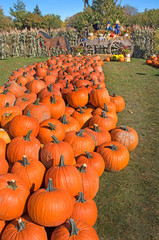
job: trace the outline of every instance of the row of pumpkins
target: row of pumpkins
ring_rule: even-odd
[[[118,119],[117,113],[122,111],[125,107],[125,101],[121,96],[113,94],[110,96],[105,85],[105,78],[102,68],[103,62],[99,56],[77,56],[73,58],[72,55],[61,56],[51,58],[44,62],[35,63],[14,71],[6,84],[0,88],[0,122],[1,126],[0,133],[0,230],[1,240],[20,239],[42,240],[49,239],[54,240],[81,239],[94,240],[99,239],[97,234],[93,227],[97,219],[97,207],[94,200],[99,188],[99,178],[105,170],[110,171],[119,171],[126,167],[129,161],[129,153],[137,146],[138,136],[135,130],[127,126],[116,127]]]
[[[149,65],[153,66],[154,67],[159,68],[159,53],[157,56],[155,55],[150,56],[150,58],[146,59],[146,64]]]

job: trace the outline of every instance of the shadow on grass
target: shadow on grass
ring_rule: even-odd
[[[138,75],[147,75],[144,73],[135,73]]]

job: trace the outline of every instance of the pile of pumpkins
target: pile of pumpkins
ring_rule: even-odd
[[[103,62],[99,56],[84,56],[61,55],[51,58],[44,62],[37,62],[14,71],[7,82],[0,89],[0,216],[0,234],[1,240],[18,240],[22,239],[35,240],[59,240],[78,239],[95,240],[99,239],[93,226],[97,219],[97,207],[94,200],[99,188],[99,178],[105,171],[119,171],[126,167],[129,161],[129,153],[138,145],[138,136],[135,130],[127,126],[117,126],[118,118],[117,114],[125,108],[125,102],[123,97],[114,94],[110,95],[106,88],[102,66]]]
[[[149,57],[151,58],[146,59],[146,64],[149,65],[153,66],[154,67],[159,68],[159,54],[157,55],[153,55]]]
[[[106,57],[105,60],[106,62],[115,61],[124,62],[125,60],[125,58],[123,54],[115,55],[115,54],[110,57]]]

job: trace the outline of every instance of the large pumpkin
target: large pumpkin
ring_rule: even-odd
[[[138,143],[138,135],[136,131],[132,128],[127,126],[122,126],[122,125],[118,127],[115,127],[117,128],[111,130],[111,135],[112,141],[116,141],[121,143],[129,150],[127,151],[131,151],[135,149]]]
[[[24,213],[25,209],[26,202],[29,195],[30,194],[29,189],[26,183],[23,181],[17,176],[15,174],[7,173],[8,174],[4,174],[0,175],[0,200],[1,198],[0,206],[0,219],[2,220],[6,220],[8,221],[19,217]]]
[[[116,112],[120,112],[124,110],[125,106],[125,102],[123,97],[120,96],[113,93],[110,97],[111,102],[113,102],[116,106]]]
[[[113,141],[110,142],[101,144],[97,149],[97,153],[98,151],[102,156],[105,162],[105,169],[108,171],[119,171],[126,167],[129,161],[129,152],[126,147],[123,144]]]
[[[22,218],[18,218],[20,219],[15,219],[7,225],[2,235],[2,236],[1,240],[20,240],[24,239],[37,240],[48,240],[47,235],[45,230],[44,227],[38,225],[32,222]]]
[[[28,204],[28,211],[29,215],[34,222],[40,225],[45,226],[52,227],[57,226],[63,223],[71,216],[73,209],[73,203],[72,198],[68,191],[61,189],[55,189],[52,184],[52,179],[49,179],[48,183],[48,187],[45,189],[42,188],[33,193],[29,199]]]
[[[51,240],[99,240],[98,236],[95,230],[87,223],[80,220],[73,220],[72,217],[69,221],[60,226],[57,227],[53,232],[51,238]]]
[[[48,180],[50,178],[52,179],[54,187],[57,188],[59,188],[67,190],[71,195],[71,196],[75,196],[82,190],[82,186],[81,177],[79,172],[76,168],[75,166],[69,165],[65,165],[64,161],[64,157],[62,154],[61,156],[59,165],[55,166],[54,166],[47,171],[45,178],[45,186],[47,186]]]

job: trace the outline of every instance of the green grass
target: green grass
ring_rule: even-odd
[[[119,120],[119,124],[127,125],[133,128],[138,132],[139,138],[139,143],[136,149],[130,153],[130,161],[127,167],[121,171],[114,173],[104,172],[100,179],[100,188],[98,193],[95,198],[98,208],[98,219],[95,225],[96,230],[100,240],[159,240],[159,153],[158,149],[159,127],[158,123],[159,115],[159,97],[158,93],[159,85],[159,70],[149,66],[145,65],[145,60],[139,59],[132,59],[131,63],[120,63],[114,62],[106,63],[102,66],[106,77],[106,85],[110,94],[113,92],[124,97],[126,104],[125,110],[118,114]],[[9,76],[13,70],[37,61],[46,60],[46,58],[17,58],[13,59],[0,60],[0,81],[1,85],[8,80]]]

